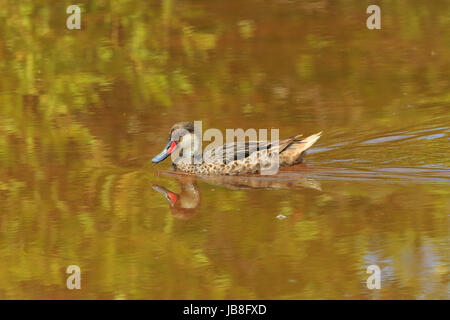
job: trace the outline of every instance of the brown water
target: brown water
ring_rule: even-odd
[[[450,18],[448,1],[381,1],[382,30],[369,30],[365,27],[367,1],[228,1],[82,1],[82,30],[66,30],[64,1],[17,1],[0,0],[0,231],[0,298],[217,299],[221,298],[256,299],[447,299],[450,189],[449,144],[450,120]],[[307,156],[306,163],[274,177],[196,179],[167,172],[169,161],[155,167],[149,161],[165,144],[170,125],[181,120],[203,120],[203,128],[280,128],[280,137],[323,131],[323,136]],[[66,289],[67,265],[78,265],[81,269],[81,290]],[[366,267],[376,263],[381,269],[381,290],[368,290]],[[170,206],[171,195],[178,200]]]

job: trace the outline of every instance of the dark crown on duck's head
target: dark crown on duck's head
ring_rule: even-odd
[[[172,135],[173,132],[178,129],[183,129],[189,132],[190,133],[194,133],[194,126],[193,122],[187,121],[183,121],[185,122],[179,122],[173,125],[170,131],[170,135]]]

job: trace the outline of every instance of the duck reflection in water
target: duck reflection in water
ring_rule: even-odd
[[[169,207],[173,216],[178,219],[183,220],[187,220],[193,217],[200,205],[201,200],[200,191],[197,185],[195,177],[191,177],[187,176],[185,177],[181,176],[177,178],[180,185],[180,192],[181,193],[177,194],[169,190],[162,186],[156,185],[152,186],[154,190],[160,193],[166,198],[169,203]]]
[[[180,193],[173,192],[162,186],[158,185],[153,185],[153,189],[163,195],[167,200],[169,204],[169,209],[174,217],[181,220],[186,220],[190,219],[195,215],[201,204],[201,194],[200,189],[197,184],[198,180],[203,181],[211,185],[223,187],[233,190],[246,189],[292,189],[307,188],[321,191],[321,187],[319,182],[311,178],[288,174],[271,176],[202,176],[194,176],[165,171],[161,174],[175,178],[178,182],[180,186]]]

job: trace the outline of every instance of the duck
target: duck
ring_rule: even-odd
[[[317,133],[304,138],[300,135],[298,135],[276,141],[257,141],[235,142],[209,148],[202,153],[200,137],[194,133],[194,123],[189,121],[185,121],[176,123],[171,127],[167,144],[161,152],[151,160],[155,164],[161,162],[171,155],[173,168],[182,172],[189,174],[205,176],[240,175],[263,174],[269,170],[263,171],[273,165],[271,161],[272,157],[278,155],[277,169],[281,167],[293,166],[302,163],[305,153],[321,136],[322,132]]]

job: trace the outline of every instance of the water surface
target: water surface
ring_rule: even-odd
[[[365,25],[367,1],[170,1],[82,1],[82,30],[66,30],[63,1],[3,1],[0,13],[0,298],[7,299],[100,299],[448,299],[448,217],[450,202],[449,132],[450,88],[448,77],[450,49],[449,6],[448,1],[382,1],[382,30],[368,30]],[[150,160],[166,143],[169,128],[177,121],[203,120],[203,128],[279,128],[281,137],[324,131],[322,137],[306,157],[306,163],[272,177],[196,178],[171,173],[167,162],[152,167]],[[383,273],[381,290],[366,289],[367,266],[377,264]],[[81,266],[82,290],[66,289],[67,265]]]

